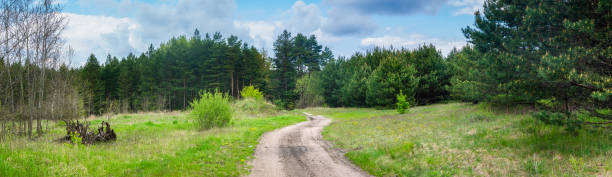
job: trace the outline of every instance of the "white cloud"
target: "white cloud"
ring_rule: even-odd
[[[318,6],[314,4],[306,4],[302,1],[296,1],[289,11],[284,13],[291,17],[283,21],[285,27],[287,27],[289,31],[300,33],[310,34],[311,33],[319,28],[324,20],[325,20]]]
[[[295,34],[300,33],[307,35],[315,35],[320,42],[332,41],[339,40],[339,38],[324,32],[321,29],[328,19],[323,16],[319,7],[315,4],[307,4],[302,1],[296,1],[289,10],[283,12],[280,19],[275,21],[270,20],[268,21],[246,21],[234,20],[234,27],[238,30],[246,30],[249,37],[254,41],[253,45],[260,48],[272,49],[273,42],[276,38],[283,30],[287,30],[295,35]]]
[[[328,42],[336,42],[341,40],[345,38],[335,36],[331,34],[324,32],[320,29],[316,29],[312,34],[316,36],[318,41],[321,42],[327,43]]]
[[[109,54],[120,57],[124,57],[131,52],[138,54],[145,51],[150,43],[155,46],[175,36],[182,35],[191,36],[196,27],[203,33],[221,32],[226,37],[230,34],[236,35],[242,40],[256,47],[271,50],[274,40],[285,28],[294,34],[299,33],[316,36],[320,44],[327,45],[344,55],[349,55],[353,52],[371,46],[415,47],[425,43],[432,43],[445,54],[455,47],[465,45],[465,41],[442,40],[437,38],[420,35],[407,35],[403,31],[394,31],[389,27],[378,31],[378,26],[370,15],[379,13],[364,13],[355,9],[346,9],[333,5],[322,8],[313,2],[309,4],[302,1],[296,1],[290,8],[270,19],[250,21],[236,18],[236,3],[232,0],[164,0],[153,3],[129,0],[110,1],[104,0],[76,0],[79,7],[91,9],[91,14],[107,14],[107,16],[99,15],[82,15],[66,13],[69,23],[64,34],[68,44],[74,48],[76,53],[73,64],[81,65],[90,53],[94,53],[102,61]],[[483,0],[449,0],[448,5],[461,8],[455,15],[472,13],[474,8],[481,8]],[[363,38],[367,35],[380,35],[380,37]],[[399,12],[391,14],[404,14]]]
[[[484,4],[484,0],[452,0],[447,3],[452,6],[459,7],[460,9],[453,12],[453,15],[457,16],[460,15],[474,15],[474,12],[478,11],[482,9]]]
[[[443,55],[447,55],[454,48],[460,48],[468,43],[464,41],[460,41],[444,40],[436,38],[429,38],[423,35],[417,34],[413,34],[406,36],[393,36],[387,35],[380,37],[376,37],[364,38],[360,41],[362,46],[370,47],[377,46],[382,47],[386,47],[405,48],[412,49],[417,47],[421,45],[433,44],[437,49],[441,51]]]
[[[234,0],[179,0],[171,2],[154,4],[127,0],[116,1],[96,0],[81,0],[76,3],[83,7],[100,8],[109,10],[111,14],[119,16],[115,17],[99,15],[84,15],[65,13],[69,20],[67,27],[63,34],[68,45],[75,49],[74,63],[80,66],[92,52],[99,58],[105,58],[107,54],[120,57],[124,57],[131,52],[137,54],[146,50],[149,44],[157,45],[175,36],[184,35],[190,36],[196,28],[205,33],[221,32],[225,35],[233,34],[244,40],[249,40],[247,31],[235,28],[234,17],[236,6]]]
[[[134,52],[133,47],[138,42],[133,40],[133,30],[140,26],[129,18],[119,18],[103,16],[82,15],[69,13],[63,13],[69,20],[68,24],[63,34],[63,35],[67,42],[76,52],[74,56],[76,60],[74,64],[81,65],[89,54],[94,53],[99,59],[104,57],[109,53],[119,53],[123,54],[125,53]]]
[[[254,41],[254,45],[261,48],[265,48],[270,49],[276,37],[275,35],[277,30],[281,29],[281,24],[277,22],[257,21],[244,21],[246,22],[236,20],[234,22],[234,26],[239,29],[243,29],[248,31],[250,37]]]

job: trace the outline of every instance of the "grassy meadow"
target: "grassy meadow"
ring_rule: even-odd
[[[252,156],[259,137],[265,132],[306,120],[302,115],[288,113],[278,116],[252,118],[235,118],[230,126],[225,128],[215,128],[204,131],[197,131],[188,113],[178,112],[170,113],[148,113],[119,115],[108,118],[103,116],[89,120],[96,128],[100,121],[108,119],[119,137],[116,141],[109,143],[101,143],[88,146],[54,142],[54,140],[65,135],[64,125],[56,124],[50,126],[50,132],[34,141],[23,138],[14,138],[0,144],[0,176],[160,176],[238,176],[248,173],[249,169],[246,163]],[[245,114],[237,114],[241,117]]]
[[[118,135],[117,141],[86,146],[53,141],[66,133],[62,124],[50,124],[50,132],[34,141],[23,138],[14,138],[0,143],[0,176],[243,176],[249,173],[247,162],[251,159],[259,137],[265,132],[306,120],[301,112],[323,115],[334,120],[323,132],[323,137],[348,153],[344,156],[369,173],[376,176],[612,176],[612,132],[608,129],[583,129],[576,135],[565,132],[562,128],[541,124],[532,119],[528,109],[517,108],[500,110],[486,106],[460,103],[451,103],[414,107],[405,114],[399,114],[394,110],[380,110],[365,108],[312,108],[287,112],[270,111],[255,116],[248,111],[236,111],[229,127],[199,131],[187,112],[124,114],[108,117],[104,116],[88,119],[94,127],[103,120],[109,120]],[[237,104],[237,108],[249,107],[248,104]]]
[[[612,176],[612,131],[604,129],[588,129],[580,131],[578,135],[573,135],[558,127],[544,125],[533,120],[527,110],[518,108],[499,110],[486,106],[458,103],[452,103],[416,107],[412,108],[405,114],[399,115],[393,110],[381,110],[357,108],[315,108],[303,110],[315,114],[322,114],[335,120],[323,131],[324,138],[332,142],[338,147],[348,152],[344,155],[361,168],[375,176]]]

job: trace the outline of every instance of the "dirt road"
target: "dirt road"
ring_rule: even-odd
[[[342,153],[331,148],[329,143],[323,140],[321,136],[321,132],[325,126],[331,123],[331,120],[321,116],[315,116],[308,114],[308,121],[303,122],[266,133],[262,136],[255,152],[255,158],[251,163],[253,166],[250,176],[257,177],[284,177],[321,176],[328,177],[337,176],[348,177],[371,176],[366,173],[345,159]]]

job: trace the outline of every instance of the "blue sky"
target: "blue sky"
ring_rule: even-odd
[[[87,56],[92,53],[102,60],[109,54],[124,58],[129,52],[140,54],[151,44],[156,46],[174,36],[192,34],[196,27],[203,33],[221,32],[224,36],[235,35],[245,42],[270,52],[274,40],[285,28],[294,34],[299,33],[316,35],[320,43],[331,48],[336,56],[349,56],[356,52],[363,52],[375,46],[414,48],[423,44],[434,44],[443,54],[447,54],[453,47],[461,47],[467,43],[460,29],[474,23],[473,12],[482,8],[483,0],[304,0],[298,1],[276,0],[98,0],[59,0],[64,6],[64,13],[70,21],[64,33],[66,44],[76,51],[72,62],[75,66],[83,64]]]

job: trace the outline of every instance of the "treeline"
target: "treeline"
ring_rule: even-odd
[[[427,104],[446,99],[452,99],[476,103],[487,102],[496,105],[529,105],[542,110],[533,116],[545,123],[567,126],[571,130],[586,125],[612,124],[612,46],[612,2],[608,1],[487,1],[482,12],[476,13],[476,27],[466,27],[463,32],[471,44],[461,49],[455,49],[444,59],[433,46],[423,46],[414,50],[375,49],[362,54],[358,53],[350,58],[330,61],[317,76],[309,79],[318,84],[307,95],[321,95],[328,106],[352,106],[391,107],[395,102],[394,96],[402,92],[415,104]]]
[[[275,44],[276,58],[268,58],[264,51],[259,51],[254,47],[242,42],[235,35],[224,39],[220,33],[200,35],[197,29],[191,37],[180,36],[172,39],[162,44],[156,49],[151,45],[148,51],[138,56],[131,54],[121,59],[108,55],[105,63],[101,65],[95,56],[91,55],[85,65],[76,71],[82,84],[80,91],[83,98],[86,111],[90,114],[100,114],[108,112],[124,112],[162,110],[182,110],[187,108],[190,101],[197,97],[200,90],[225,92],[234,97],[239,97],[241,88],[251,85],[262,90],[270,100],[278,100],[278,105],[289,105],[281,100],[292,97],[286,90],[295,89],[295,78],[300,75],[321,69],[322,56],[331,55],[331,51],[318,44],[314,36],[307,37],[300,34],[281,43]],[[282,55],[278,52],[287,52]]]
[[[33,138],[34,131],[38,134],[42,134],[46,129],[44,121],[69,119],[78,116],[79,96],[72,82],[74,76],[62,60],[66,55],[61,49],[63,45],[61,38],[61,33],[65,26],[66,20],[60,13],[60,7],[51,0],[32,1],[22,0],[0,1],[0,112],[0,140],[9,135],[26,135]]]
[[[81,89],[88,114],[99,114],[107,112],[118,112],[164,110],[181,110],[186,108],[200,90],[218,90],[237,97],[243,87],[251,85],[261,88],[267,88],[269,83],[269,64],[264,55],[254,47],[242,42],[235,35],[224,39],[220,33],[200,35],[197,29],[192,37],[179,36],[162,44],[156,49],[151,45],[148,51],[138,56],[131,54],[120,60],[116,57],[107,56],[105,64],[100,65],[97,58],[93,55],[89,57],[87,62],[83,67],[78,69],[79,77],[83,82]]]
[[[318,87],[310,90],[317,92],[321,95],[328,106],[339,107],[391,107],[396,101],[395,96],[401,92],[406,95],[413,104],[431,104],[448,98],[449,94],[446,88],[449,84],[450,73],[444,57],[431,45],[425,45],[413,50],[403,49],[387,49],[377,48],[363,54],[358,53],[349,58],[342,58],[330,61],[321,72],[317,74],[314,80]]]

